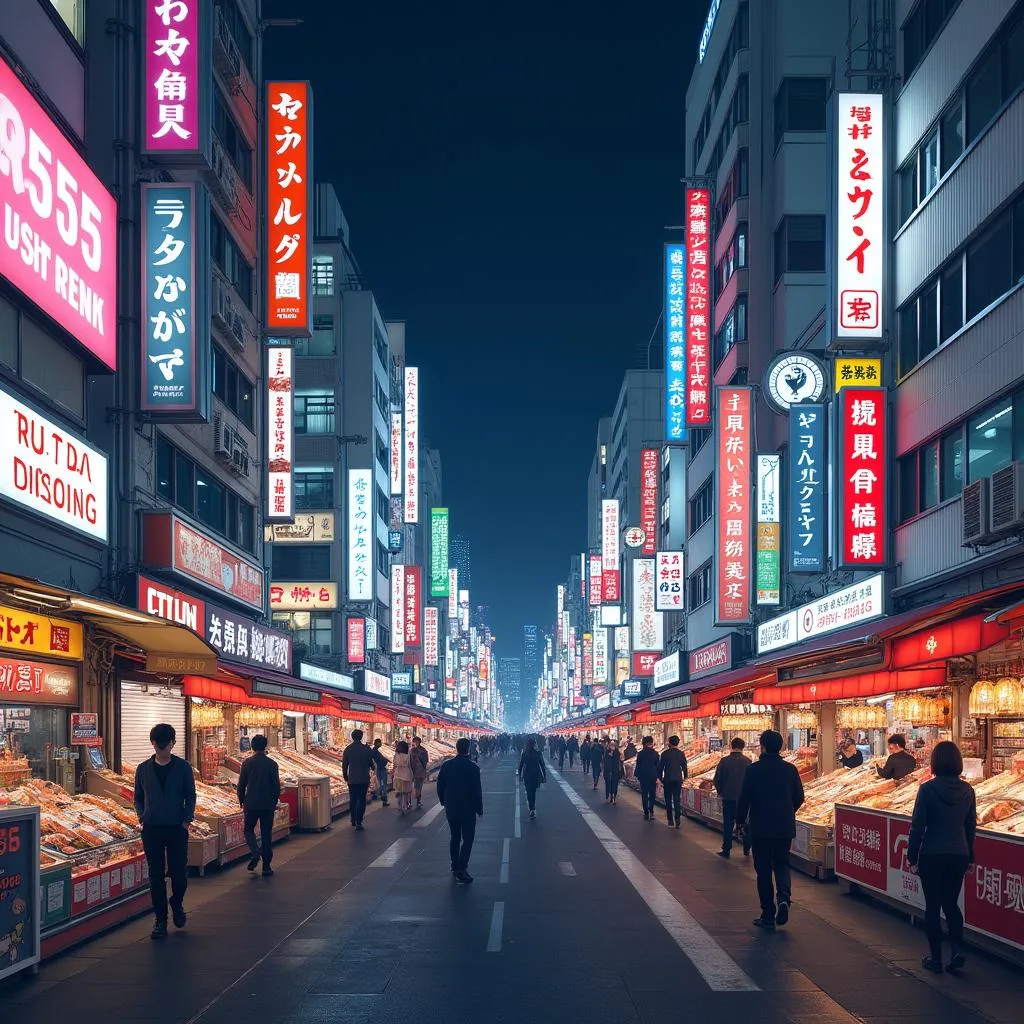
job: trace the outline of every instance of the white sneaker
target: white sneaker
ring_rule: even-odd
[[[531,809],[529,817],[532,819],[536,818],[536,811]]]

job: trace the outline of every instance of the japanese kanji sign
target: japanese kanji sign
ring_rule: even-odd
[[[836,339],[860,341],[878,341],[882,339],[885,237],[884,230],[884,212],[887,204],[883,99],[881,93],[837,93],[834,124],[837,165],[835,252],[835,286],[836,320],[833,333]]]
[[[390,433],[390,495],[400,496],[403,492],[403,460],[402,456],[403,430],[402,414],[399,410],[391,412]]]
[[[682,611],[685,606],[685,557],[682,551],[656,552],[656,609],[660,611]]]
[[[293,352],[291,346],[272,346],[267,349],[266,409],[268,434],[267,441],[267,470],[268,476],[266,521],[291,520],[294,515],[293,455],[294,441],[293,417],[294,395],[293,368]]]
[[[205,146],[202,129],[204,103],[203,82],[209,78],[200,74],[200,47],[210,32],[204,33],[201,24],[201,7],[206,0],[145,0],[146,18],[145,33],[145,66],[146,86],[144,151],[148,154],[173,154],[177,156],[204,152]]]
[[[688,426],[707,427],[711,421],[711,339],[713,306],[712,265],[710,240],[712,213],[710,187],[687,187],[685,191],[685,219],[687,239],[686,262],[686,357],[687,376],[686,421]]]
[[[824,481],[828,460],[825,444],[825,405],[804,403],[792,408],[789,417],[789,507],[787,512],[789,560],[789,571],[795,573],[815,573],[824,571],[826,529],[825,516]]]
[[[414,367],[406,367],[404,373],[404,410],[405,436],[403,452],[404,506],[404,524],[414,524],[419,522],[419,458],[418,435],[418,369]]]
[[[312,242],[312,182],[311,135],[313,122],[311,109],[312,93],[308,82],[268,82],[266,96],[267,146],[266,283],[266,325],[269,332],[280,334],[309,335],[311,326],[310,297]]]
[[[428,667],[438,667],[439,663],[439,610],[437,606],[427,605],[424,609],[424,664]]]
[[[372,601],[374,597],[375,561],[374,525],[375,503],[373,499],[373,471],[369,469],[353,469],[349,471],[348,536],[348,599],[355,602]]]
[[[763,453],[756,456],[756,475],[755,479],[757,508],[756,525],[756,603],[760,606],[776,606],[780,603],[781,591],[781,531],[780,512],[781,490],[781,457],[777,454]]]
[[[200,355],[198,333],[208,337],[209,331],[197,332],[195,286],[197,265],[196,258],[196,186],[192,184],[142,183],[143,226],[142,239],[142,381],[141,408],[147,412],[183,414],[183,418],[194,418],[205,405],[197,382]]]
[[[361,664],[365,662],[365,620],[360,617],[350,617],[347,621],[347,661],[351,664]]]
[[[665,346],[665,437],[668,442],[680,443],[686,440],[686,409],[685,270],[686,248],[683,244],[669,243],[664,246],[664,309],[663,313]]]
[[[430,595],[434,598],[447,598],[449,594],[449,516],[447,508],[431,508],[431,574]]]
[[[888,488],[886,451],[887,404],[885,388],[846,387],[839,394],[840,474],[839,499],[840,565],[844,568],[880,567],[886,563]]]
[[[53,704],[79,706],[79,671],[77,666],[67,665],[59,666],[21,658],[15,659],[0,657],[0,702],[19,704]]]
[[[836,356],[834,363],[834,372],[835,376],[834,389],[836,395],[843,387],[852,386],[868,386],[873,387],[882,385],[881,358],[877,357],[858,357]]]
[[[620,520],[619,501],[615,499],[604,499],[601,506],[602,512],[602,598],[604,603],[613,604],[619,602],[620,592]]]
[[[270,607],[272,611],[292,611],[333,610],[338,607],[338,598],[337,585],[332,582],[313,583],[299,582],[280,583],[275,580],[270,586]]]
[[[205,607],[205,639],[221,658],[256,668],[272,669],[290,675],[292,667],[292,640],[288,633],[260,625],[250,618],[206,602]]]
[[[663,614],[656,609],[655,559],[635,559],[632,564],[632,615],[633,651],[661,652],[664,647],[663,624]]]
[[[390,616],[391,654],[405,653],[405,575],[406,567],[400,563],[393,563],[391,567],[390,604]]]
[[[607,683],[609,676],[609,664],[608,633],[606,628],[600,627],[593,630],[593,683],[598,684]]]
[[[590,607],[599,607],[602,602],[602,560],[600,555],[592,554],[588,558],[589,570],[588,603]]]
[[[966,877],[963,897],[966,922],[967,927],[1012,945],[1019,949],[1024,949],[1024,846],[1018,836],[998,836],[990,834],[978,834],[975,843],[975,864]]]
[[[405,647],[420,647],[422,643],[421,623],[422,619],[422,569],[418,566],[408,566],[405,570],[404,590],[405,596]]]
[[[449,581],[448,610],[449,623],[457,628],[458,620],[458,568],[453,566],[448,569]]]
[[[644,532],[644,539],[640,552],[645,556],[655,555],[657,544],[658,514],[658,480],[660,451],[655,448],[643,448],[641,452],[641,476],[640,525]]]
[[[717,579],[715,613],[715,624],[724,625],[748,622],[752,603],[751,580],[752,571],[751,546],[752,494],[752,389],[748,386],[729,386],[716,388],[716,485],[717,489],[716,544]]]

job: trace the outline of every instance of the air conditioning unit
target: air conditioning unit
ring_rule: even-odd
[[[231,470],[241,477],[248,478],[250,475],[250,460],[248,452],[236,446],[232,453]]]
[[[229,328],[229,332],[239,350],[244,351],[246,346],[246,336],[243,318],[239,313],[233,312]]]
[[[990,532],[994,535],[1004,536],[1024,529],[1024,461],[1014,461],[1007,466],[993,473],[990,478],[989,509]]]
[[[227,211],[234,212],[237,206],[237,180],[236,173],[225,150],[217,141],[213,139],[210,170],[205,174],[211,193]]]
[[[235,447],[235,433],[222,417],[214,417],[214,455],[230,463]]]
[[[214,44],[214,64],[217,70],[230,80],[237,79],[241,73],[242,64],[240,52],[232,37],[225,18],[219,6],[216,12],[216,18]]]

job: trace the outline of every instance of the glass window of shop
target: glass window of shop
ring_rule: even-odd
[[[333,653],[333,621],[331,613],[290,612],[292,613],[273,613],[273,623],[286,629],[291,633],[296,644],[305,644],[310,655],[328,655]]]
[[[56,781],[57,777],[54,755],[59,748],[67,747],[68,741],[68,709],[60,708],[0,704],[0,789],[26,782],[25,774],[15,762],[27,759],[29,775],[34,778]]]
[[[49,0],[50,5],[54,9],[80,46],[84,46],[85,0]]]

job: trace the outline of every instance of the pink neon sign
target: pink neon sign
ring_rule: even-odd
[[[146,152],[197,152],[202,141],[199,129],[200,93],[198,67],[199,23],[199,7],[201,0],[146,0]]]

